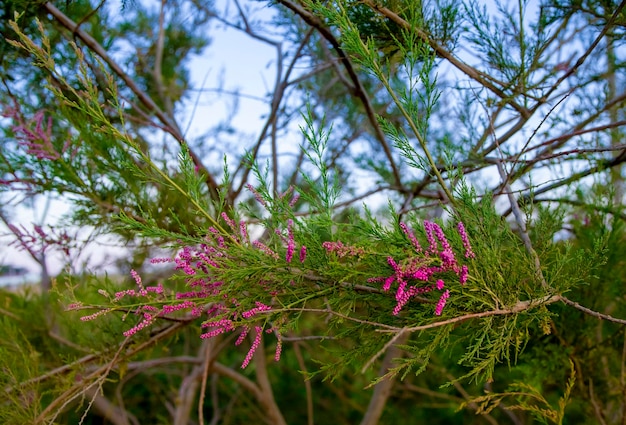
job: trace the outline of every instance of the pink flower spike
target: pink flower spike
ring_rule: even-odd
[[[279,199],[283,199],[288,195],[294,190],[294,187],[290,185],[283,193],[279,194]]]
[[[249,332],[249,328],[248,326],[244,326],[242,331],[235,343],[236,346],[238,346],[242,343]]]
[[[475,254],[472,249],[469,240],[469,238],[465,229],[463,222],[459,222],[457,226],[457,229],[462,239],[463,245],[465,249],[465,257],[468,258],[475,258]]]
[[[139,324],[128,330],[122,333],[125,337],[129,337],[133,335],[144,328],[150,325],[154,320],[154,316],[149,315],[151,314],[144,313],[144,320],[139,323]]]
[[[454,268],[456,264],[456,260],[453,252],[451,248],[449,246],[443,250],[440,254],[440,258],[442,259],[442,267],[445,269],[454,269]]]
[[[93,320],[98,317],[103,315],[111,311],[111,309],[107,308],[108,309],[104,309],[97,311],[97,312],[90,315],[81,317],[80,320],[83,321],[88,321]]]
[[[71,303],[66,306],[65,311],[68,311],[80,309],[83,305],[82,302],[78,302],[74,303]]]
[[[417,239],[411,229],[409,229],[407,225],[405,223],[401,222],[399,225],[402,230],[412,243],[418,253],[422,251],[422,249]]]
[[[255,326],[255,331],[256,333],[255,338],[250,349],[247,354],[241,366],[242,369],[245,369],[248,365],[255,353],[261,342],[262,334],[262,328],[259,326]]]
[[[256,304],[257,307],[251,309],[242,313],[242,317],[248,319],[252,317],[258,313],[263,311],[267,311],[271,310],[271,307],[257,301]]]
[[[231,320],[227,319],[221,319],[216,321],[206,322],[201,325],[202,328],[213,327],[219,327],[223,328],[227,331],[231,331],[235,329],[233,325]]]
[[[306,246],[303,245],[300,250],[299,257],[301,263],[305,263],[304,262],[306,258],[307,250]]]
[[[468,278],[468,267],[465,265],[464,264],[461,268],[459,275],[459,278],[460,284],[464,285],[467,282]]]
[[[439,316],[441,315],[444,308],[449,297],[449,290],[446,290],[441,296],[437,304],[435,311],[435,315]]]
[[[136,296],[137,294],[135,290],[133,289],[127,289],[129,290],[120,291],[116,293],[114,301],[117,301],[127,295],[130,296]]]
[[[292,229],[293,224],[293,220],[289,219],[287,223],[288,239],[287,245],[286,260],[287,263],[290,263],[293,257],[295,249],[295,244],[294,237]]]
[[[259,311],[267,311],[271,310],[271,307],[264,304],[260,302],[256,301],[255,303]]]
[[[133,269],[130,272],[131,276],[132,276],[136,283],[139,288],[143,288],[142,280],[140,275]]]
[[[211,338],[220,334],[224,333],[227,330],[224,328],[218,328],[200,335],[200,338],[205,339]]]
[[[280,336],[280,334],[277,334],[277,344],[274,359],[277,363],[279,361],[281,356],[282,350],[282,339]]]
[[[295,193],[293,197],[290,201],[289,203],[289,207],[293,208],[298,201],[300,197],[300,195],[299,193]]]
[[[235,233],[238,230],[236,225],[234,221],[224,212],[223,213],[222,211],[221,216],[224,220]]]
[[[387,259],[388,264],[393,268],[396,273],[398,273],[400,272],[400,268],[393,258],[390,255]]]
[[[151,264],[168,263],[170,263],[174,261],[170,258],[152,258],[150,261]]]
[[[249,183],[246,183],[246,188],[253,194],[255,198],[263,207],[267,207],[267,204],[260,193]]]
[[[181,303],[172,305],[163,305],[162,310],[163,314],[173,313],[173,312],[184,309],[190,309],[195,307],[196,305],[193,301],[187,300],[186,300]]]
[[[277,260],[279,259],[279,256],[273,250],[262,243],[256,240],[254,241],[253,242],[253,246],[254,246],[262,251],[266,254]]]
[[[244,242],[249,242],[249,238],[247,230],[247,226],[245,222],[241,220],[240,225],[240,234]]]
[[[383,291],[388,291],[390,288],[395,279],[395,275],[392,275],[385,279],[383,287],[382,286]]]
[[[433,232],[433,225],[435,224],[427,220],[424,220],[423,224],[429,244],[429,253],[433,253],[437,251],[437,245]]]
[[[149,286],[144,289],[148,292],[153,292],[157,294],[163,294],[164,290],[164,289],[161,282],[156,286]]]
[[[450,249],[450,246],[444,233],[442,229],[439,225],[435,223],[431,223],[431,224],[436,236],[444,250],[446,250]]]

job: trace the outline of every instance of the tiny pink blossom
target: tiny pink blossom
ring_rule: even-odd
[[[443,289],[445,285],[443,280],[442,279],[438,279],[440,280],[437,280],[436,285],[437,290],[441,290]]]

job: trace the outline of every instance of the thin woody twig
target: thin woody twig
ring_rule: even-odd
[[[515,314],[527,310],[536,306],[551,304],[562,300],[562,297],[558,295],[550,295],[542,298],[524,301],[520,301],[510,308],[506,309],[497,309],[476,313],[472,313],[437,322],[411,327],[388,329],[378,329],[377,332],[382,332],[386,333],[391,332],[415,332],[463,322],[473,319],[494,316]]]
[[[497,162],[497,167],[502,180],[503,190],[507,196],[517,224],[521,238],[527,251],[533,259],[535,268],[536,277],[540,281],[543,288],[547,289],[548,286],[542,271],[540,259],[538,255],[534,249],[527,230],[525,221],[517,201],[514,196],[509,183],[508,178],[501,163]]]
[[[202,378],[201,384],[200,395],[198,405],[198,420],[200,425],[204,425],[204,421],[203,410],[206,391],[206,387],[208,379],[212,356],[212,352],[213,340],[207,340],[204,344],[204,354]]]
[[[378,352],[367,361],[361,369],[361,373],[365,373],[368,368],[383,354],[387,351],[387,349],[405,334],[406,328],[402,328],[399,332],[392,337]]]
[[[605,320],[612,322],[621,324],[626,326],[626,320],[622,319],[616,318],[607,314],[600,313],[583,306],[576,302],[572,301],[562,295],[559,300],[589,315]]]
[[[311,380],[309,379],[304,379],[303,382],[305,387],[307,410],[307,425],[314,425],[314,415],[313,398]],[[301,371],[306,374],[307,372],[306,367],[302,353],[300,348],[300,344],[296,342],[293,346],[294,353],[298,362]],[[287,339],[283,338],[283,342]]]

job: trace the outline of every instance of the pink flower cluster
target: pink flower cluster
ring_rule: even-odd
[[[139,289],[138,290],[132,289],[116,292],[114,301],[118,301],[126,296],[133,297],[140,296],[147,297],[149,293],[153,293],[159,295],[164,294],[164,289],[161,283],[156,286],[152,286],[144,287],[142,281],[141,277],[134,269],[129,272],[134,279]]]
[[[61,231],[51,227],[46,231],[42,226],[34,224],[31,232],[24,225],[18,226],[9,223],[8,226],[17,239],[10,243],[33,254],[42,254],[51,248],[60,250],[64,255],[69,257],[72,248],[74,237],[67,233],[65,230]]]
[[[223,318],[202,323],[202,328],[211,328],[208,332],[203,333],[200,337],[204,339],[211,338],[224,333],[235,331],[236,327],[235,322],[238,316],[238,312],[231,312],[232,319]],[[240,368],[246,368],[254,355],[261,342],[263,330],[263,326],[255,325],[255,338]],[[241,318],[250,319],[260,313],[273,311],[271,307],[257,301],[255,303],[256,307],[241,313]],[[277,336],[277,344],[275,354],[275,361],[279,361],[282,350],[282,340],[279,332],[273,328],[269,328],[264,332],[269,333],[275,332]],[[238,346],[244,341],[250,330],[249,325],[244,325],[235,343]]]
[[[18,108],[8,108],[3,111],[1,115],[7,118],[13,119],[16,124],[12,128],[19,145],[26,149],[26,153],[33,156],[38,160],[46,160],[55,161],[61,159],[63,153],[69,152],[71,157],[74,157],[76,148],[71,149],[71,139],[67,139],[59,151],[54,145],[52,136],[53,122],[52,116],[48,116],[47,122],[45,119],[45,111],[38,111],[31,119],[27,119]]]
[[[132,269],[131,274],[137,285],[137,289],[130,289],[117,292],[112,301],[117,302],[126,297],[143,297],[142,305],[133,312],[141,317],[141,321],[123,333],[127,337],[151,325],[160,317],[183,310],[191,310],[191,317],[201,317],[204,313],[209,319],[201,325],[207,331],[200,335],[202,339],[211,338],[221,334],[235,331],[238,326],[237,322],[253,320],[260,314],[273,312],[271,307],[259,301],[255,301],[255,306],[242,312],[241,303],[235,298],[230,297],[224,288],[223,282],[214,277],[231,262],[230,248],[236,244],[244,244],[258,248],[276,260],[281,259],[276,252],[258,241],[251,242],[248,236],[247,227],[244,222],[237,223],[225,214],[221,217],[232,231],[231,235],[224,235],[214,228],[210,228],[205,243],[195,247],[186,246],[180,250],[174,259],[164,258],[155,258],[150,261],[155,264],[164,263],[174,263],[175,270],[181,270],[187,277],[187,286],[192,290],[185,292],[176,292],[175,299],[184,301],[166,304],[162,285],[144,287],[141,276]],[[293,229],[294,224],[291,219],[287,223],[286,236],[281,232],[277,232],[284,241],[286,248],[285,262],[292,262],[296,247]],[[260,343],[263,327],[255,325],[256,335],[254,341],[242,365],[246,368]],[[279,331],[273,327],[264,332],[274,332],[278,340],[275,357],[278,362],[282,349],[282,341]],[[276,288],[261,280],[260,285],[272,297],[277,295]],[[249,332],[249,326],[244,324],[236,345],[241,344]],[[302,246],[300,250],[300,261],[304,262],[306,255],[306,247]],[[89,320],[105,313],[99,312],[91,316],[82,319]],[[203,304],[198,300],[206,299]],[[161,305],[159,309],[153,305]]]
[[[268,200],[270,199],[265,199],[261,193],[248,182],[245,186],[253,195],[257,202],[265,208],[268,209]],[[295,193],[292,197],[288,204],[289,208],[293,208],[298,201],[300,197],[299,193]],[[278,195],[278,199],[283,200],[287,196],[294,192],[294,187],[290,186],[286,191]]]
[[[191,310],[192,317],[200,317],[203,310],[192,301],[186,300],[181,303],[169,304],[165,304],[158,308],[149,304],[144,304],[137,308],[134,313],[143,318],[143,320],[123,333],[124,336],[129,337],[152,324],[156,319],[180,310]],[[141,302],[163,301],[164,288],[160,282],[157,286],[150,286],[144,287],[141,277],[135,270],[131,270],[130,274],[136,282],[138,289],[130,289],[116,292],[112,302],[119,302],[122,298],[129,297],[142,297],[145,299]],[[91,315],[81,317],[82,321],[92,320],[113,310],[109,308],[101,310]],[[103,289],[98,292],[105,296],[109,296]],[[158,296],[155,300],[154,295]]]
[[[383,282],[382,290],[390,291],[392,285],[396,282],[397,286],[395,297],[397,303],[391,314],[398,315],[401,310],[409,301],[412,297],[430,292],[434,290],[441,291],[445,288],[445,281],[441,278],[437,279],[435,284],[428,284],[435,275],[451,272],[457,275],[461,284],[465,284],[468,280],[469,272],[467,265],[459,266],[453,250],[440,226],[436,223],[425,220],[423,224],[428,244],[428,249],[424,250],[410,228],[404,223],[400,223],[400,227],[412,244],[417,254],[422,254],[400,263],[396,262],[390,255],[387,260],[394,273],[387,277],[370,278],[367,282]],[[459,223],[457,228],[462,240],[466,258],[474,258],[475,254],[472,250],[468,237],[463,224]],[[435,315],[440,316],[451,293],[446,289],[440,297],[435,310]]]
[[[364,249],[359,247],[349,245],[345,245],[340,241],[334,242],[329,241],[322,243],[322,247],[329,253],[333,253],[340,258],[348,256],[358,256],[363,255],[366,253]]]
[[[282,233],[280,229],[276,229],[275,232],[282,239],[286,246],[286,250],[285,261],[290,264],[296,251],[296,245],[293,230],[294,223],[292,219],[287,219],[287,236],[285,237]],[[299,257],[300,263],[304,263],[306,256],[306,246],[302,245],[299,252]]]

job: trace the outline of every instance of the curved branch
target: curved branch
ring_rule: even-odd
[[[391,393],[393,386],[396,381],[394,376],[386,376],[393,365],[394,360],[402,357],[403,351],[398,346],[406,343],[409,337],[409,333],[400,332],[391,339],[387,345],[383,348],[387,352],[379,369],[379,377],[386,377],[377,382],[374,387],[374,391],[370,399],[366,413],[360,425],[374,425],[378,424]]]
[[[411,25],[397,14],[391,10],[383,6],[377,4],[372,0],[360,0],[366,5],[375,11],[386,17],[406,30],[413,31],[416,35],[430,46],[436,53],[440,57],[447,60],[451,64],[472,79],[498,96],[499,98],[504,99],[523,117],[529,118],[531,113],[528,109],[521,106],[515,102],[505,93],[483,77],[481,72],[458,59],[442,46],[434,40],[424,31]]]
[[[565,179],[559,180],[540,189],[534,191],[531,198],[531,194],[526,194],[520,197],[519,202],[528,202],[532,200],[532,197],[548,192],[552,190],[569,184],[588,176],[611,168],[626,162],[626,155],[621,155],[612,160],[600,162],[598,165],[594,166],[580,172],[576,173]],[[511,212],[510,208],[501,215],[508,216]]]
[[[49,2],[43,3],[43,8],[58,22],[64,27],[69,30],[89,48],[93,52],[104,61],[119,78],[121,78],[131,91],[137,96],[140,101],[148,110],[153,112],[158,119],[164,126],[165,131],[172,135],[183,148],[187,149],[195,165],[206,177],[206,182],[213,197],[217,198],[218,192],[218,184],[212,175],[206,168],[196,153],[189,149],[185,142],[184,137],[176,122],[172,121],[156,104],[148,94],[144,92],[122,68],[111,58],[103,47],[90,35],[83,30],[66,15]]]
[[[400,187],[402,187],[402,182],[399,171],[396,165],[390,148],[387,142],[384,134],[378,123],[374,109],[358,76],[350,60],[341,47],[339,42],[332,33],[319,18],[300,6],[288,0],[278,0],[278,2],[292,11],[299,16],[309,25],[317,30],[323,38],[327,40],[336,52],[349,75],[354,85],[354,90],[353,95],[360,99],[365,109],[367,117],[374,130],[375,136],[382,148],[391,167],[395,182]]]
[[[560,297],[562,302],[575,308],[585,313],[594,317],[616,323],[626,325],[626,320],[613,317],[609,315],[597,312],[581,305],[579,303],[572,301],[565,297]]]
[[[533,300],[521,301],[517,303],[509,309],[497,309],[476,313],[472,313],[433,323],[411,327],[399,328],[392,330],[379,329],[377,332],[382,332],[386,333],[395,332],[415,332],[467,321],[473,319],[494,316],[516,314],[537,306],[551,304],[562,300],[563,297],[559,295],[549,295],[542,298]]]
[[[623,9],[626,5],[626,0],[622,0],[621,4],[616,8],[612,16],[607,21],[601,31],[585,52],[581,55],[574,65],[557,80],[544,97],[547,98],[559,87],[562,82],[575,73],[578,69],[591,54],[613,25]],[[541,104],[537,104],[533,109],[536,110]]]

